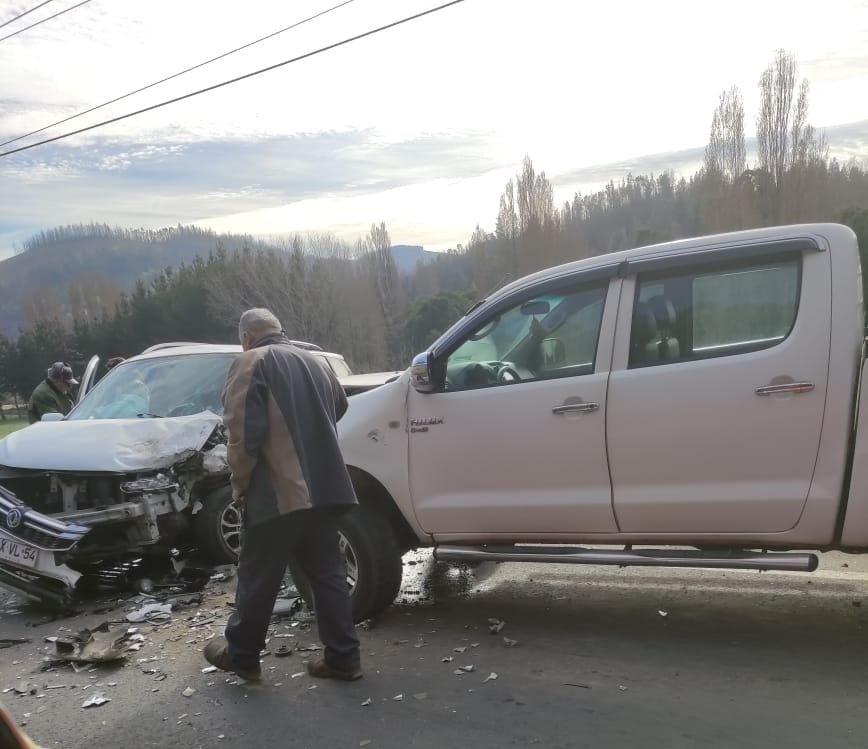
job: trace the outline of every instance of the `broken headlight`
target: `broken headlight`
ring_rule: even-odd
[[[159,473],[153,476],[140,477],[134,480],[125,482],[121,484],[121,491],[125,494],[131,495],[158,492],[172,492],[178,490],[178,484],[172,476],[163,473]]]

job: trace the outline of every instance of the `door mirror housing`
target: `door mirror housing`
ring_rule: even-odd
[[[430,393],[434,391],[434,379],[431,372],[430,362],[431,358],[429,353],[425,352],[414,357],[410,369],[410,381],[415,390],[421,393]]]
[[[45,422],[55,422],[63,420],[64,416],[58,412],[50,412],[42,415],[40,421]]]

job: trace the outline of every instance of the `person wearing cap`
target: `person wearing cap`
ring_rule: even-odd
[[[70,391],[73,386],[78,385],[78,381],[74,379],[72,369],[69,365],[63,362],[55,362],[48,368],[46,379],[35,388],[30,398],[28,412],[30,424],[41,420],[45,413],[60,413],[64,416],[70,412],[74,404]]]

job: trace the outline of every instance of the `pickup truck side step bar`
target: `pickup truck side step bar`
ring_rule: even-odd
[[[804,553],[736,551],[641,549],[591,549],[580,547],[522,545],[518,546],[502,545],[466,546],[446,545],[436,547],[433,554],[438,561],[493,561],[628,566],[656,566],[660,567],[795,571],[812,572],[819,566],[816,554]]]

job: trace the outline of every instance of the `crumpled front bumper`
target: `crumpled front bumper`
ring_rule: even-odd
[[[37,563],[32,567],[6,560],[0,560],[0,586],[32,599],[64,608],[70,605],[75,588],[81,575],[66,565],[64,560],[89,531],[87,527],[54,519],[30,508],[4,487],[0,486],[0,535],[39,549]]]

